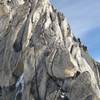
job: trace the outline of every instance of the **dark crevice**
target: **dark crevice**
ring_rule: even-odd
[[[18,52],[22,50],[22,42],[21,41],[19,42],[15,41],[14,45],[13,46],[15,52]]]
[[[14,45],[13,43],[13,48],[15,52],[20,52],[22,49],[22,45],[23,37],[26,25],[27,21],[28,20],[26,20],[19,32],[16,39]]]
[[[71,55],[72,54],[73,48],[74,47],[73,44],[70,50]]]
[[[77,78],[80,74],[80,72],[78,70],[76,74],[75,73],[75,78]]]

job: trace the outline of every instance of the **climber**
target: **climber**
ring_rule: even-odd
[[[57,99],[58,100],[69,100],[68,95],[68,93],[72,92],[70,91],[71,89],[71,84],[69,84],[73,82],[72,81],[80,75],[80,71],[79,73],[78,71],[74,77],[70,77],[65,79],[63,85],[62,86],[58,85],[60,86],[58,91],[60,91],[59,94],[59,95]]]
[[[68,95],[67,97],[66,92],[61,92],[61,93],[58,99],[56,100],[69,100]]]

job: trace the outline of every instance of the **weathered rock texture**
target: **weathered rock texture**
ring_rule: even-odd
[[[100,71],[100,64],[95,61],[89,56],[88,52],[87,47],[83,45],[79,39],[75,38],[70,28],[70,25],[66,21],[64,15],[60,12],[59,12],[52,6],[48,0],[0,0],[0,100],[100,100],[100,75],[99,77]]]

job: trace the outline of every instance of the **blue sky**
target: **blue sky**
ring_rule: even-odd
[[[90,55],[96,60],[100,61],[100,0],[51,0],[51,1],[56,7],[59,11],[63,12],[70,25],[72,30],[75,35],[76,36],[80,38],[81,38],[81,40],[88,48]]]

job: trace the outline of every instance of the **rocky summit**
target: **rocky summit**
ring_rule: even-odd
[[[71,30],[69,23],[65,19],[64,15],[60,12],[47,0],[0,0],[0,100],[100,100],[100,63],[97,62],[89,55],[87,47],[82,43],[80,39],[75,37]]]

